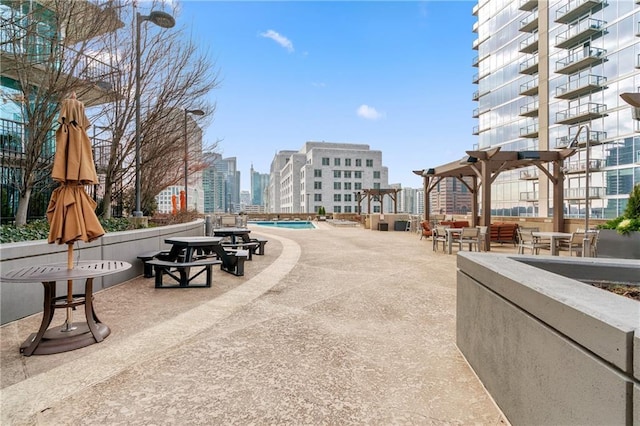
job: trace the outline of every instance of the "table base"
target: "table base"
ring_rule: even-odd
[[[88,346],[97,343],[107,337],[111,333],[109,327],[104,324],[100,323],[95,324],[98,340],[94,336],[87,323],[81,322],[74,322],[73,325],[77,329],[70,331],[62,331],[64,325],[48,329],[44,334],[35,348],[29,355],[44,355],[65,352]],[[24,353],[26,349],[32,345],[38,334],[33,332],[20,347],[20,352]]]

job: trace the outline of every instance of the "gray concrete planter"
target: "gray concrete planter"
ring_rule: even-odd
[[[607,258],[640,259],[640,232],[632,232],[627,235],[618,234],[616,230],[604,229],[599,232],[597,247],[598,257]]]

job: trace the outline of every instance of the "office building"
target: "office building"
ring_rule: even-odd
[[[239,213],[241,210],[240,195],[240,173],[237,169],[237,164],[236,157],[222,158],[221,154],[213,153],[204,154],[204,161],[208,166],[202,171],[203,181],[204,203],[204,213]]]
[[[269,183],[269,173],[259,173],[254,169],[252,163],[250,171],[250,185],[251,183],[250,200],[246,205],[263,206],[266,204],[265,198],[267,190]]]
[[[621,214],[634,185],[640,183],[640,139],[638,122],[632,119],[632,109],[618,96],[624,92],[638,92],[640,85],[640,5],[638,1],[584,0],[539,1],[535,0],[480,0],[471,12],[478,18],[472,29],[478,35],[472,46],[479,53],[472,63],[478,70],[473,78],[478,90],[472,95],[478,106],[473,113],[479,124],[473,129],[479,150],[498,148],[515,151],[564,149],[575,140],[578,152],[566,161],[563,169],[565,178],[564,206],[553,206],[552,185],[547,175],[535,168],[502,172],[492,185],[492,214],[511,216],[530,216],[551,217],[554,208],[563,208],[567,218],[584,217],[587,198],[590,206],[589,215],[596,218],[613,218]]]
[[[320,207],[324,207],[327,213],[358,213],[357,193],[361,193],[365,189],[388,189],[388,169],[382,165],[382,152],[370,149],[368,145],[362,144],[315,142],[306,142],[299,151],[281,151],[276,154],[271,165],[268,192],[268,211],[272,213],[316,213]],[[381,212],[382,199],[372,203],[372,212]],[[361,207],[363,212],[367,212],[366,200]]]

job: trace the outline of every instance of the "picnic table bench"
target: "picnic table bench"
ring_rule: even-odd
[[[212,279],[212,266],[216,264],[222,264],[222,261],[214,258],[204,258],[202,259],[188,261],[152,259],[147,261],[146,264],[153,267],[155,272],[155,288],[168,288],[191,287],[211,287]],[[206,280],[204,285],[195,284],[191,286],[190,282],[199,276],[206,271]],[[167,275],[174,279],[179,284],[171,285],[163,285],[163,275]],[[190,277],[190,272],[191,268],[201,268],[196,274]]]

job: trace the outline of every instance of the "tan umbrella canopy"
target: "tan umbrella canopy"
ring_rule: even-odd
[[[47,217],[50,227],[48,243],[68,244],[68,254],[67,263],[68,269],[73,269],[73,244],[77,241],[90,242],[105,234],[95,212],[96,202],[85,192],[84,185],[99,184],[93,158],[91,144],[86,131],[90,124],[85,114],[84,105],[72,94],[69,99],[63,100],[58,121],[60,126],[56,132],[56,151],[53,165],[52,178],[61,184],[53,191],[47,210]],[[73,281],[68,281],[67,299],[70,304],[73,300]],[[66,332],[73,330],[70,307],[67,312]]]

